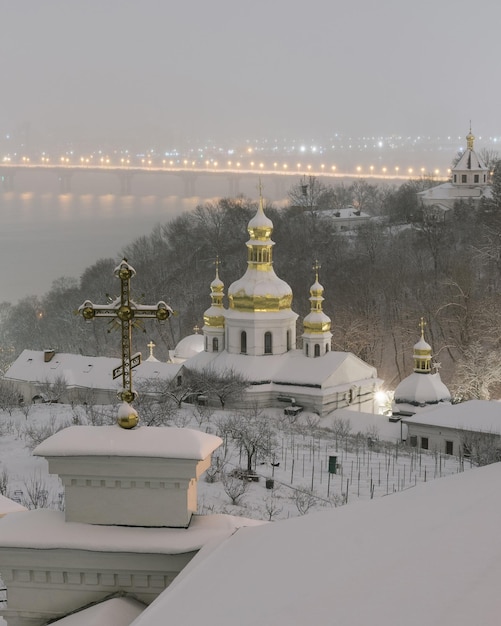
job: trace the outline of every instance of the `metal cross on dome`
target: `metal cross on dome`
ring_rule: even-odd
[[[318,276],[320,268],[321,270],[321,265],[318,260],[319,259],[316,259],[313,264],[312,268],[315,272],[317,282],[318,280]]]
[[[132,369],[140,364],[141,353],[132,354],[132,329],[141,319],[156,319],[161,323],[166,321],[173,313],[172,308],[163,301],[159,301],[154,305],[145,305],[136,303],[130,296],[130,280],[137,273],[125,258],[115,269],[113,274],[121,280],[121,293],[119,297],[105,305],[98,305],[86,300],[78,309],[86,321],[91,321],[97,317],[109,318],[121,328],[122,365],[113,370],[113,378],[122,377],[122,390],[118,395],[123,402],[129,403],[133,401],[137,395],[132,386]]]

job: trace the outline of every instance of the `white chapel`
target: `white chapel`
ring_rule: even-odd
[[[432,373],[432,348],[424,337],[425,320],[420,321],[421,335],[418,341],[414,346],[413,351],[414,368],[412,373],[401,381],[394,392],[393,416],[408,417],[434,406],[451,403],[451,394],[446,385],[442,382],[439,372]]]
[[[425,207],[435,207],[445,212],[454,208],[454,204],[459,201],[471,202],[476,208],[482,199],[489,199],[491,195],[491,188],[489,184],[489,170],[474,148],[475,137],[470,130],[466,138],[467,145],[458,162],[451,170],[451,180],[447,182],[418,193],[419,198]]]

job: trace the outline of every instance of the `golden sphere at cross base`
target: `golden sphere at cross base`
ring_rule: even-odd
[[[124,416],[119,416],[117,419],[117,424],[122,428],[127,429],[131,429],[138,425],[139,419],[138,415],[135,413],[131,413],[130,415]]]
[[[125,267],[121,267],[118,273],[118,277],[122,280],[126,280],[131,278],[132,276],[132,272],[129,268]]]

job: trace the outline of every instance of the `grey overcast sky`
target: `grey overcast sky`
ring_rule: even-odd
[[[498,74],[501,55],[501,2],[493,0],[217,0],[0,0],[0,35],[1,69],[0,130],[4,135],[24,126],[48,143],[67,140],[143,144],[159,141],[268,137],[323,138],[338,132],[359,136],[376,134],[429,135],[465,134],[471,118],[476,136],[501,135],[501,81]]]

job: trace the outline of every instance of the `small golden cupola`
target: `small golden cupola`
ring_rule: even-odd
[[[225,316],[226,310],[223,305],[224,291],[224,285],[219,276],[219,258],[217,257],[215,262],[216,268],[215,278],[211,283],[211,305],[204,313],[204,323],[203,332],[205,339],[205,351],[218,352],[224,350],[225,322]]]
[[[470,151],[474,149],[474,143],[475,137],[472,133],[471,129],[471,125],[470,124],[470,129],[468,135],[466,136],[467,144],[467,150],[471,150]]]
[[[232,284],[228,290],[229,302],[229,308],[241,312],[276,312],[290,309],[292,302],[292,291],[290,286],[277,276],[273,268],[272,251],[274,244],[270,237],[273,231],[273,222],[264,214],[263,201],[260,188],[259,206],[256,215],[248,222],[248,231],[250,238],[246,244],[248,251],[248,265],[247,270],[243,277]]]
[[[303,347],[305,355],[311,357],[317,357],[329,352],[332,335],[331,330],[331,319],[323,312],[324,290],[323,286],[319,283],[319,273],[320,265],[317,260],[313,267],[315,274],[315,281],[310,289],[310,313],[304,318],[303,325],[304,329],[303,338]]]
[[[414,361],[414,372],[428,374],[431,372],[432,350],[431,346],[424,340],[424,327],[427,325],[422,316],[420,322],[421,335],[419,341],[414,346],[414,351],[413,355]]]

